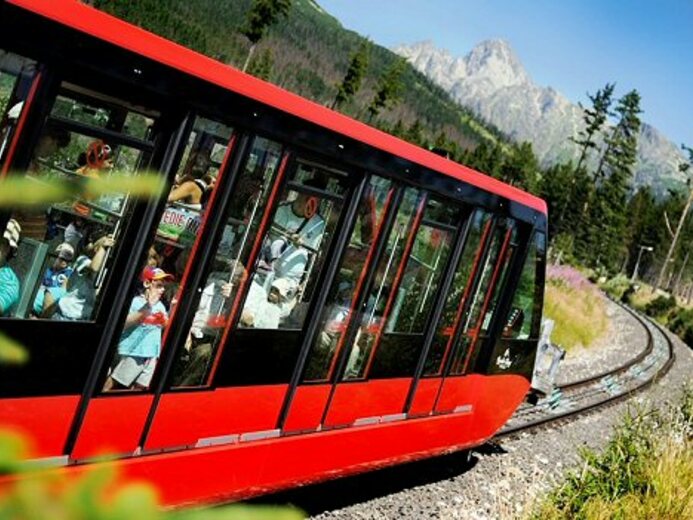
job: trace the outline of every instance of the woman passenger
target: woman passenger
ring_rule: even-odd
[[[190,159],[186,168],[186,172],[171,191],[168,197],[168,202],[176,202],[184,204],[190,209],[201,210],[206,197],[205,194],[212,189],[214,184],[212,176],[207,173],[211,165],[211,161],[206,152],[198,151],[192,154]]]

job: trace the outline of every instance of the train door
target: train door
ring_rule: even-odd
[[[414,188],[403,189],[399,206],[392,212],[388,240],[382,240],[378,258],[374,258],[362,290],[349,295],[359,302],[356,308],[359,312],[349,316],[343,341],[347,347],[337,355],[327,356],[330,364],[340,361],[336,373],[337,383],[331,387],[327,407],[322,413],[321,422],[326,427],[376,420],[388,417],[391,421],[402,414],[409,387],[423,346],[425,328],[438,290],[441,276],[447,264],[456,224],[462,218],[460,209]],[[330,330],[325,328],[317,339],[310,356],[306,374],[308,376],[325,348],[321,346]],[[287,420],[287,428],[299,426]],[[302,393],[309,393],[308,386]],[[330,349],[331,354],[338,349]]]
[[[117,320],[118,327],[102,360],[94,382],[93,392],[76,435],[71,457],[81,459],[104,452],[126,454],[134,452],[139,446],[154,399],[152,380],[156,373],[159,358],[169,350],[180,311],[189,296],[189,280],[193,274],[198,252],[208,228],[219,190],[227,184],[228,165],[237,140],[232,128],[220,122],[201,116],[189,117],[183,129],[176,157],[175,179],[169,192],[163,212],[153,222],[154,234],[145,229],[150,239],[143,237],[135,255],[133,283],[125,285],[125,316]]]
[[[0,423],[24,432],[33,440],[34,456],[63,458],[73,423],[78,419],[90,370],[108,333],[112,314],[120,309],[118,273],[126,272],[130,252],[139,232],[139,223],[146,219],[152,206],[137,202],[137,197],[121,189],[107,194],[89,193],[84,182],[90,178],[110,179],[115,172],[136,177],[141,171],[158,166],[174,129],[171,120],[164,116],[161,108],[123,94],[111,85],[107,90],[93,77],[85,83],[66,70],[62,80],[29,60],[10,53],[0,53],[0,99],[8,101],[3,111],[2,144],[3,171],[23,183],[23,193],[37,198],[32,205],[16,205],[1,222],[13,229],[9,253],[2,261],[3,279],[2,331],[25,346],[29,356],[26,364],[0,366]],[[50,201],[40,198],[48,193]]]
[[[464,274],[468,267],[460,264],[461,278],[466,279],[465,296],[458,304],[453,329],[446,329],[446,317],[441,321],[439,332],[442,337],[448,336],[444,350],[439,347],[431,351],[429,370],[445,370],[446,374],[439,391],[434,408],[434,412],[471,411],[474,392],[472,380],[463,376],[472,371],[476,359],[480,351],[479,347],[492,324],[500,297],[500,290],[504,286],[514,252],[517,247],[517,229],[513,220],[506,218],[491,219],[485,214],[479,212],[475,225],[480,237],[479,243],[469,274]],[[443,358],[439,363],[435,363],[435,356],[440,356],[441,350]]]
[[[209,299],[200,298],[189,329],[187,345],[182,348],[170,375],[170,389],[162,395],[144,445],[145,450],[184,445],[202,446],[278,436],[277,423],[311,316],[323,291],[322,286],[344,217],[346,205],[355,187],[355,179],[343,171],[301,156],[279,155],[273,142],[257,138],[238,181],[245,193],[233,193],[227,219],[228,253],[219,255],[221,261],[198,290]],[[218,287],[215,305],[213,285]]]

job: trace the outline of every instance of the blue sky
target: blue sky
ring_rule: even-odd
[[[338,18],[346,28],[352,29],[386,47],[428,39],[455,55],[465,55],[476,44],[485,39],[502,38],[509,43],[536,84],[553,87],[575,102],[588,102],[586,92],[593,93],[607,82],[617,82],[616,95],[620,96],[635,87],[642,96],[643,120],[655,126],[677,145],[684,143],[693,148],[693,0],[372,0],[317,0],[328,12]]]

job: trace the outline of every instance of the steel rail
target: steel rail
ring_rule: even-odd
[[[617,393],[579,407],[556,413],[543,412],[540,417],[501,429],[494,439],[506,437],[519,432],[533,429],[551,423],[567,419],[571,419],[586,413],[626,399],[647,388],[663,377],[669,371],[675,360],[675,355],[672,341],[659,325],[651,320],[646,320],[630,309],[623,306],[647,330],[648,338],[648,346],[646,350],[625,364],[605,373],[578,381],[569,383],[560,387],[561,391],[568,389],[573,391],[578,388],[589,387],[607,377],[620,375],[641,363],[649,356],[653,354],[655,340],[648,323],[659,333],[666,343],[668,354],[667,361],[649,377],[640,384],[631,388],[627,388],[622,392]],[[590,394],[574,394],[576,396],[603,394],[603,390],[596,390]],[[659,361],[657,355],[653,361],[645,368],[650,369]],[[636,375],[627,382],[631,382],[636,379]]]

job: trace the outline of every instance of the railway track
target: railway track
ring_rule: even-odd
[[[621,306],[628,312],[642,325],[647,337],[647,347],[639,354],[619,367],[594,376],[558,386],[554,392],[533,406],[528,404],[521,406],[495,438],[498,439],[562,420],[570,419],[585,413],[627,398],[651,385],[668,372],[675,359],[673,345],[668,337],[659,326],[626,307]]]

